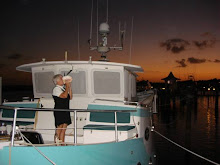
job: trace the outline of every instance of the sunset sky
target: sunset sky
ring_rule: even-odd
[[[111,32],[108,39],[109,46],[119,45],[118,29],[120,20],[122,26],[126,23],[126,30],[124,47],[124,51],[113,51],[109,53],[108,58],[113,62],[129,63],[129,58],[131,31],[131,25],[132,15],[134,18],[134,24],[133,37],[131,51],[131,64],[142,66],[145,72],[139,75],[139,79],[149,80],[152,82],[159,82],[172,71],[174,75],[182,80],[187,80],[189,75],[193,75],[196,80],[204,80],[216,78],[220,78],[220,58],[219,54],[220,48],[220,0],[109,0],[109,23]],[[88,39],[89,39],[91,10],[92,0],[8,0],[1,4],[0,17],[1,24],[0,29],[0,75],[3,79],[3,85],[11,84],[18,85],[22,84],[27,85],[31,84],[31,75],[26,73],[15,71],[16,66],[23,64],[41,61],[45,57],[47,61],[52,60],[64,60],[64,52],[68,50],[68,60],[78,60],[77,37],[78,30],[77,29],[79,21],[80,55],[80,60],[88,60],[90,55],[95,60],[99,60],[101,56],[97,53],[89,50]],[[107,0],[99,0],[99,22],[105,22],[106,18],[106,4]],[[96,12],[97,0],[94,0],[93,27],[92,45],[96,46]]]

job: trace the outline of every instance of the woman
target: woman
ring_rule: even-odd
[[[54,109],[69,109],[69,102],[72,98],[71,82],[66,82],[65,84],[65,89],[64,86],[63,76],[60,74],[58,74],[53,77],[53,80],[56,86],[54,87],[52,96],[53,96],[55,104]],[[56,130],[55,138],[57,138],[61,141],[64,142],[66,129],[69,124],[71,124],[70,112],[65,111],[54,111],[55,122]]]

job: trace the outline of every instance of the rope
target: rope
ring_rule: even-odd
[[[216,165],[220,165],[220,164],[215,162],[200,155],[192,151],[191,151],[188,149],[184,147],[169,139],[155,130],[153,129],[151,130],[168,141],[179,147],[188,152],[198,157],[211,163]]]
[[[22,138],[23,138],[29,142],[27,143],[30,143],[40,154],[48,160],[51,164],[56,165],[52,160],[51,160],[44,154],[33,144],[22,134],[20,130],[18,130]]]

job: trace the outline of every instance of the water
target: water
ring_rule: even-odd
[[[6,100],[11,102],[22,101],[22,97],[30,97],[28,98],[33,99],[33,93],[32,86],[3,86],[2,89],[2,99],[3,99],[2,101]]]
[[[220,163],[220,133],[219,120],[220,98],[216,98],[215,96],[205,96],[193,97],[175,98],[175,102],[171,101],[165,102],[162,95],[159,100],[158,114],[155,114],[153,118],[155,129],[159,132],[175,142],[194,152],[215,162]],[[181,165],[196,165],[194,164],[211,165],[206,161],[201,159],[185,151],[164,139],[158,135],[154,133],[155,145],[155,150],[157,157],[157,164],[161,165],[166,164],[172,165],[176,164]]]

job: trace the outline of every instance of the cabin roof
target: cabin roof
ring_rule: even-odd
[[[132,72],[143,72],[143,70],[141,66],[134,65],[121,63],[110,62],[96,61],[64,61],[43,61],[41,62],[33,63],[21,65],[15,68],[17,69],[15,70],[27,72],[32,72],[32,69],[30,68],[42,66],[59,65],[83,65],[90,64],[112,66],[121,66],[128,70]]]

